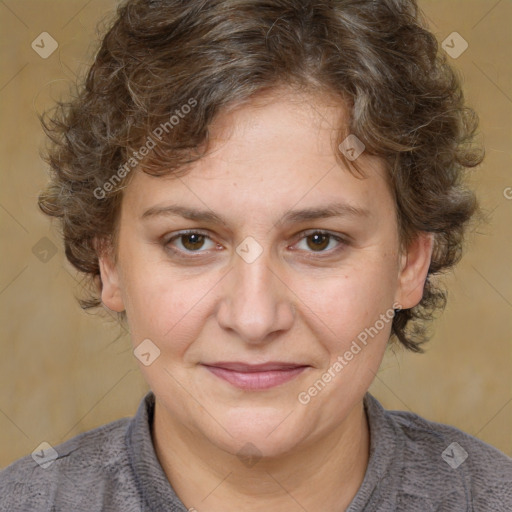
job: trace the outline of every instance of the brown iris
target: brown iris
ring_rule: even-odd
[[[315,233],[315,234],[310,235],[307,237],[308,241],[308,246],[313,249],[316,250],[321,250],[328,246],[330,235],[326,234],[319,233]],[[310,245],[309,240],[314,240],[314,241],[313,245]]]
[[[182,243],[184,247],[188,250],[193,251],[201,248],[204,243],[205,235],[197,234],[190,234],[182,235]],[[193,240],[189,243],[186,243],[185,240]]]

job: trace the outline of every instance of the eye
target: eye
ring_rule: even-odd
[[[312,231],[301,233],[302,237],[301,242],[305,241],[306,249],[300,247],[298,248],[303,249],[309,252],[331,252],[332,246],[333,245],[335,246],[334,250],[341,245],[342,247],[348,243],[347,241],[340,237],[328,232],[320,230],[314,230]],[[331,246],[331,250],[325,250],[330,246]],[[333,240],[335,244],[332,244]],[[311,251],[307,250],[311,248]]]
[[[165,248],[176,253],[188,254],[197,253],[205,253],[210,249],[214,249],[218,246],[207,234],[197,230],[187,230],[179,232],[164,240],[163,244]],[[300,233],[301,238],[297,246],[301,250],[308,252],[319,253],[331,253],[344,248],[344,246],[348,245],[348,241],[329,232],[318,230],[311,230],[307,232]],[[305,243],[305,247],[299,245]]]
[[[175,251],[188,253],[193,252],[206,252],[199,249],[204,248],[205,242],[209,241],[213,245],[208,248],[213,248],[217,245],[211,240],[209,236],[201,232],[189,230],[191,231],[184,231],[176,234],[168,239],[164,243],[165,247],[168,247]],[[181,246],[177,249],[169,246],[173,246],[175,241],[178,241]]]

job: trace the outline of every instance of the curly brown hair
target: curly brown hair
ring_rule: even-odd
[[[218,113],[248,100],[255,94],[284,85],[311,92],[335,95],[350,110],[350,125],[339,129],[340,142],[350,132],[363,141],[369,154],[382,157],[388,169],[390,187],[395,198],[401,244],[406,247],[420,230],[434,233],[434,249],[428,277],[450,268],[460,259],[467,224],[479,208],[473,192],[464,186],[464,171],[481,163],[484,151],[473,143],[479,119],[473,110],[465,105],[460,78],[447,61],[414,0],[129,0],[120,5],[84,81],[79,84],[75,99],[57,103],[54,113],[40,117],[51,144],[44,158],[51,168],[51,181],[38,199],[41,211],[60,220],[67,259],[85,276],[88,296],[78,300],[84,310],[100,306],[101,282],[98,255],[102,247],[95,240],[116,246],[117,223],[123,191],[130,179],[130,166],[140,163],[143,171],[154,175],[187,173],[187,164],[201,158],[208,146],[208,128]],[[414,308],[396,311],[391,332],[408,350],[424,352],[420,345],[428,339],[424,323],[446,304],[446,291],[427,278],[421,302]],[[124,311],[118,318],[126,320]]]

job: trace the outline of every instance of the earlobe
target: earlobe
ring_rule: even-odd
[[[431,260],[434,243],[434,233],[420,232],[401,256],[401,262],[396,301],[400,304],[402,309],[408,309],[417,305],[422,300],[424,287],[428,272]]]
[[[112,311],[121,312],[125,310],[124,303],[122,298],[119,271],[110,250],[111,249],[103,248],[98,253],[98,259],[102,284],[101,297],[102,303]]]

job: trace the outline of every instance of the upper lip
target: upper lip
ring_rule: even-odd
[[[290,370],[290,369],[308,366],[300,363],[278,362],[270,362],[259,364],[252,364],[240,362],[217,362],[213,363],[203,364],[206,366],[216,367],[241,372],[257,372],[277,370]]]

